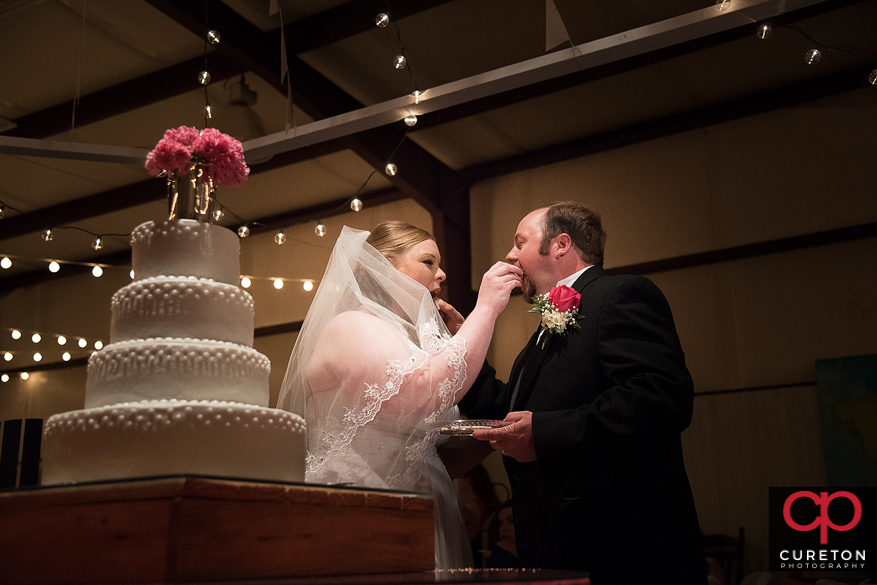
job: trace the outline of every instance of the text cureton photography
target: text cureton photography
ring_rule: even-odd
[[[873,570],[877,548],[874,515],[877,511],[877,487],[770,487],[769,499],[770,556],[769,563],[771,571],[805,570],[810,571],[839,571],[862,572]]]

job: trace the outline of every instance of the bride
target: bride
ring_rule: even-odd
[[[484,275],[475,308],[465,322],[454,308],[436,299],[446,275],[440,268],[440,253],[430,233],[403,222],[391,221],[379,224],[371,233],[345,227],[336,243],[322,281],[295,343],[277,405],[305,417],[308,430],[306,481],[327,484],[349,484],[372,488],[426,492],[435,502],[435,544],[437,569],[472,566],[471,550],[450,477],[437,454],[435,443],[441,422],[459,417],[455,406],[476,379],[486,354],[497,316],[506,307],[511,291],[521,284],[521,269],[499,261]],[[452,336],[445,320],[456,330]]]

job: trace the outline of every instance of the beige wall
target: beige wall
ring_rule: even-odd
[[[783,485],[824,485],[825,479],[814,365],[816,359],[877,352],[877,237],[649,275],[669,299],[698,393],[693,424],[683,437],[687,464],[703,530],[735,534],[738,526],[746,527],[748,570],[763,569],[767,550],[767,487]],[[877,151],[877,114],[872,87],[844,95],[485,181],[472,188],[473,282],[509,249],[516,222],[529,210],[562,199],[577,199],[602,212],[609,235],[605,265],[609,268],[877,221],[877,204],[871,167]],[[127,281],[122,273],[98,281],[84,276],[24,289],[0,300],[0,323],[21,328],[53,328],[103,338],[109,333],[109,296]],[[282,248],[273,243],[273,233],[242,241],[242,274],[319,279],[341,224],[367,230],[380,220],[396,217],[430,229],[430,216],[413,202],[405,201],[327,220],[331,235],[318,240],[311,224],[285,230],[289,240]],[[0,418],[39,417],[83,406],[85,368],[52,371],[0,385]],[[303,320],[311,295],[292,282],[278,292],[266,281],[256,281],[250,290],[255,299],[257,328]],[[503,377],[538,321],[518,295],[498,322],[490,359]],[[272,360],[271,401],[275,402],[295,334],[258,337],[255,346]],[[486,462],[495,480],[506,481],[497,456]],[[768,386],[776,389],[709,393]]]

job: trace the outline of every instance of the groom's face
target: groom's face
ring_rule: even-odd
[[[526,216],[519,224],[514,237],[514,244],[506,257],[507,261],[520,267],[524,273],[523,278],[522,291],[528,303],[535,295],[547,292],[554,283],[550,281],[550,272],[548,268],[549,257],[542,255],[539,251],[542,233],[542,220],[546,210],[542,209],[533,212]]]

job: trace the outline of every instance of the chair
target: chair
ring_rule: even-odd
[[[721,534],[709,534],[704,537],[704,547],[706,556],[715,559],[719,564],[724,572],[726,585],[740,585],[744,574],[743,568],[744,560],[744,528],[740,526],[737,537]]]

